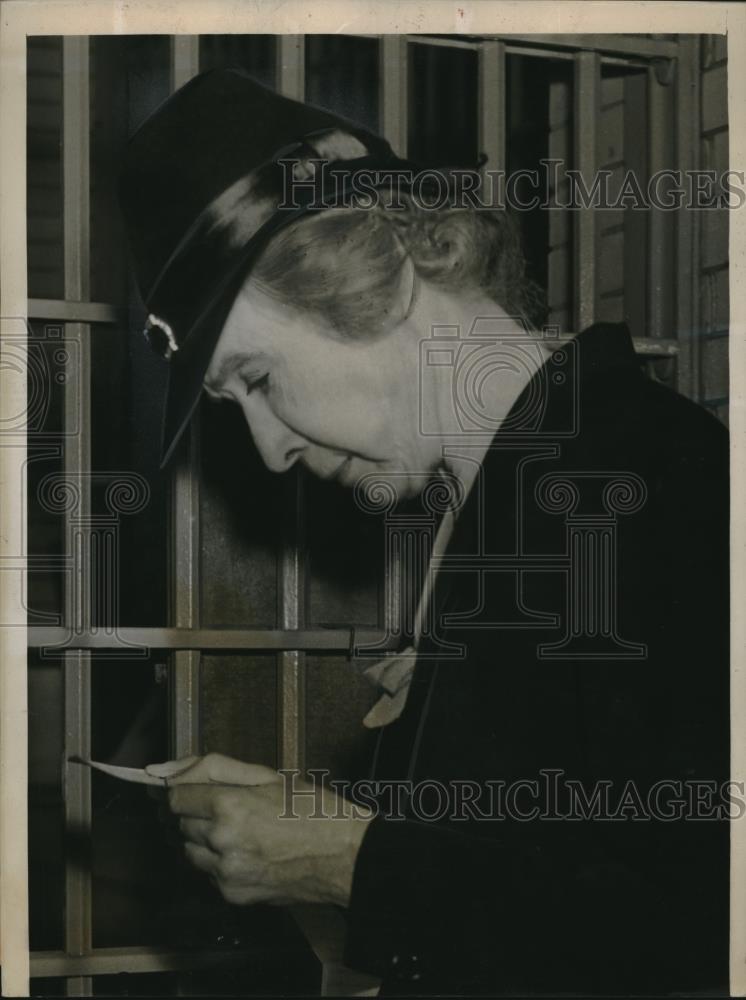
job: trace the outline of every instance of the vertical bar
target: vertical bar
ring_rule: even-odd
[[[647,325],[647,316],[650,297],[648,285],[651,277],[649,251],[653,211],[635,211],[631,206],[624,209],[623,253],[624,315],[633,336],[642,337],[651,335]],[[649,162],[648,143],[651,136],[646,113],[648,105],[648,76],[643,72],[628,74],[624,80],[624,112],[623,123],[625,172],[632,171],[638,180],[642,190],[647,190],[649,178],[648,167]]]
[[[379,129],[397,155],[406,157],[408,150],[408,91],[409,69],[409,43],[406,35],[388,34],[379,38]],[[387,637],[398,632],[403,595],[400,590],[401,568],[401,550],[389,546],[386,539],[384,552],[383,587],[383,624]]]
[[[277,80],[276,85],[279,92],[288,97],[303,101],[305,93],[305,35],[279,35],[276,63]]]
[[[665,233],[665,215],[659,208],[650,208],[648,224],[648,288],[646,308],[647,336],[652,337],[664,337],[664,304],[663,261]],[[652,177],[665,167],[664,161],[665,105],[663,87],[656,81],[654,68],[649,67],[647,72],[648,76],[648,176]]]
[[[63,172],[64,198],[64,291],[67,300],[86,301],[90,294],[90,166],[89,147],[90,125],[90,58],[88,37],[64,37],[63,42]],[[68,551],[70,562],[82,571],[82,579],[68,579],[65,607],[69,627],[90,628],[90,596],[87,591],[88,576],[84,561],[90,558],[86,521],[90,516],[90,489],[87,474],[91,467],[91,366],[89,326],[75,323],[67,326],[66,336],[78,343],[79,361],[78,378],[67,378],[64,400],[64,427],[78,427],[77,435],[67,437],[64,456],[65,475],[80,497],[76,514],[83,537],[82,556]],[[89,653],[73,652],[65,655],[65,827],[83,832],[90,839],[92,823],[90,770],[68,764],[71,755],[90,756],[90,709],[91,665]],[[69,955],[84,955],[92,947],[92,890],[90,864],[67,860],[65,879],[65,947]],[[91,977],[73,977],[65,982],[68,996],[91,996]],[[68,528],[69,545],[75,547],[79,530]]]
[[[654,338],[667,336],[670,319],[667,315],[666,304],[666,290],[668,286],[665,273],[668,222],[670,214],[654,206],[649,212],[647,240],[648,274],[646,313],[647,335]],[[665,166],[669,112],[668,89],[658,82],[654,69],[650,67],[647,72],[647,112],[648,176],[652,177]]]
[[[28,888],[28,777],[26,573],[5,571],[0,581],[0,666],[0,955],[3,996],[27,996],[29,989]],[[26,172],[23,152],[26,148],[26,32],[13,20],[18,11],[4,10],[0,42],[0,119],[3,123],[3,152],[0,191],[2,222],[0,229],[0,265],[2,269],[3,317],[27,316],[26,227]],[[0,441],[0,481],[3,485],[0,506],[0,560],[26,559],[26,512],[25,500],[26,430],[22,420],[17,434]],[[27,410],[27,374],[22,365],[4,360],[12,348],[7,341],[0,344],[0,413],[5,428],[13,427]],[[0,320],[0,329],[14,340],[13,348],[24,352],[22,323],[8,329]]]
[[[172,534],[171,567],[173,621],[176,627],[194,628],[199,626],[199,523],[200,509],[199,482],[200,452],[199,425],[193,420],[173,472],[171,484],[171,514]],[[200,653],[196,651],[175,651],[172,662],[171,705],[172,754],[177,758],[199,753],[199,687]],[[177,35],[171,39],[171,90],[177,89],[199,72],[199,36]]]
[[[298,468],[284,478],[284,532],[278,592],[280,624],[283,629],[297,629],[303,625],[305,603],[303,477]],[[305,654],[300,651],[286,651],[278,655],[277,707],[278,711],[278,759],[280,767],[302,771],[305,767]],[[282,94],[302,101],[305,94],[305,37],[301,35],[283,35],[278,39],[277,66],[277,87]]]
[[[676,334],[679,339],[679,352],[677,362],[677,389],[694,400],[701,399],[700,372],[700,343],[698,334],[699,252],[699,213],[683,205],[676,213]],[[696,170],[699,164],[700,138],[700,88],[698,58],[699,37],[679,36],[680,55],[678,61],[676,79],[676,163],[680,171]]]
[[[284,486],[284,532],[278,593],[280,603],[279,617],[282,629],[297,629],[303,626],[305,599],[303,489],[303,475],[299,468],[286,475]],[[278,657],[278,758],[281,768],[305,770],[305,653],[293,650],[280,653]]]
[[[742,613],[744,586],[744,554],[746,550],[746,522],[742,510],[746,476],[746,287],[743,277],[744,271],[743,247],[746,243],[746,213],[732,210],[729,214],[729,259],[731,263],[729,357],[730,387],[730,499],[731,509],[730,538],[731,566],[730,645],[731,653],[730,694],[731,743],[730,752],[730,781],[746,782],[746,728],[744,724],[744,710],[746,706],[746,619]],[[732,996],[746,996],[746,826],[736,812],[730,824],[730,992]],[[741,5],[737,12],[729,10],[727,43],[728,65],[728,112],[730,165],[743,164],[746,159],[746,105],[743,100],[746,59],[746,9]]]
[[[577,53],[574,58],[574,167],[579,173],[586,188],[593,184],[597,162],[597,124],[600,102],[600,58],[596,52],[585,51]],[[593,323],[595,318],[597,289],[596,270],[597,243],[596,238],[596,215],[593,207],[576,209],[574,215],[574,317],[575,329],[579,331]]]
[[[199,528],[199,429],[195,422],[189,430],[186,446],[173,472],[171,517],[172,533],[171,568],[173,617],[175,628],[195,628],[199,626]],[[173,653],[171,726],[172,726],[172,753],[177,759],[199,753],[199,686],[200,652],[196,650],[180,650]]]
[[[479,150],[487,155],[487,168],[492,171],[504,171],[506,167],[506,68],[504,43],[491,40],[481,43],[478,54],[478,134]]]
[[[408,44],[406,35],[382,35],[379,42],[379,101],[380,131],[389,142],[397,155],[406,156],[408,144]]]
[[[199,36],[187,35],[174,35],[171,40],[171,91],[178,89],[199,72]]]

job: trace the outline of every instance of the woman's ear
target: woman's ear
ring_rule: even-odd
[[[400,267],[393,280],[390,294],[387,298],[385,305],[377,317],[378,329],[382,332],[388,332],[400,326],[409,316],[414,306],[418,281],[415,268],[408,253],[402,259]]]
[[[419,280],[411,256],[406,253],[400,270],[393,311],[399,323],[408,318],[414,307],[418,289]]]

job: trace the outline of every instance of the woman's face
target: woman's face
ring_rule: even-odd
[[[318,476],[352,487],[363,476],[375,472],[391,476],[400,497],[415,495],[441,461],[441,441],[420,433],[420,354],[421,326],[428,295],[418,296],[419,303],[397,327],[374,339],[351,340],[319,321],[281,304],[248,280],[236,300],[221,335],[203,383],[210,398],[232,400],[241,407],[257,447],[267,467],[280,473],[299,461]]]

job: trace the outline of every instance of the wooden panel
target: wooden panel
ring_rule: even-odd
[[[729,370],[728,361],[728,336],[708,338],[703,341],[702,348],[702,379],[703,395],[705,399],[720,399],[727,398],[729,394],[728,375]]]
[[[620,102],[601,109],[599,120],[598,153],[600,167],[624,160],[624,104]]]
[[[623,292],[619,292],[611,295],[602,295],[599,301],[598,312],[598,322],[622,322],[626,320],[625,309],[625,298]]]
[[[703,274],[701,280],[702,320],[702,332],[709,333],[719,331],[727,331],[729,326],[729,267],[723,267],[717,270]]]
[[[28,83],[27,88],[27,128],[28,168],[27,214],[28,226],[28,274],[29,296],[62,299],[64,282],[63,265],[63,211],[61,150],[62,124],[62,43],[60,38],[28,38],[27,49]]]
[[[328,769],[333,778],[351,780],[366,776],[373,742],[378,734],[363,727],[362,719],[378,698],[378,692],[345,657],[335,656],[320,657],[308,655],[307,660],[307,767]]]
[[[710,68],[715,64],[727,60],[727,35],[705,35],[702,39],[702,67],[705,71]]]
[[[706,71],[702,75],[702,127],[704,131],[708,131],[726,126],[728,121],[727,110],[727,65],[720,65]]]
[[[728,234],[728,210],[723,208],[705,210],[701,214],[701,264],[703,268],[719,268],[727,264],[729,257]]]
[[[247,761],[273,767],[278,766],[276,732],[276,661],[273,655],[244,656],[225,654],[206,654],[202,656],[200,690],[201,726],[201,753],[218,752]]]
[[[309,102],[331,110],[373,130],[377,130],[379,117],[379,98],[378,77],[379,43],[376,39],[348,37],[335,35],[314,35],[306,38],[305,68],[306,74],[306,98]]]

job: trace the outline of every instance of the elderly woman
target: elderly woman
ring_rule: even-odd
[[[146,333],[170,366],[163,430],[163,460],[166,464],[203,392],[241,407],[260,455],[279,474],[296,464],[351,488],[388,480],[397,498],[411,497],[438,479],[450,487],[450,501],[435,542],[437,578],[422,598],[414,650],[396,659],[394,684],[381,667],[382,700],[369,723],[381,729],[367,795],[346,801],[296,781],[290,796],[278,773],[217,755],[151,767],[169,780],[171,809],[180,817],[187,855],[233,903],[332,902],[348,909],[347,962],[381,977],[383,993],[638,994],[727,990],[728,827],[720,794],[728,773],[727,439],[723,428],[703,411],[642,375],[626,327],[598,323],[561,349],[530,326],[535,304],[512,225],[504,212],[440,198],[455,179],[415,189],[411,165],[394,157],[386,141],[325,111],[283,98],[238,72],[220,70],[194,79],[156,112],[131,141],[121,189],[138,282],[149,313]],[[455,372],[454,352],[466,348],[479,355],[463,385]]]

